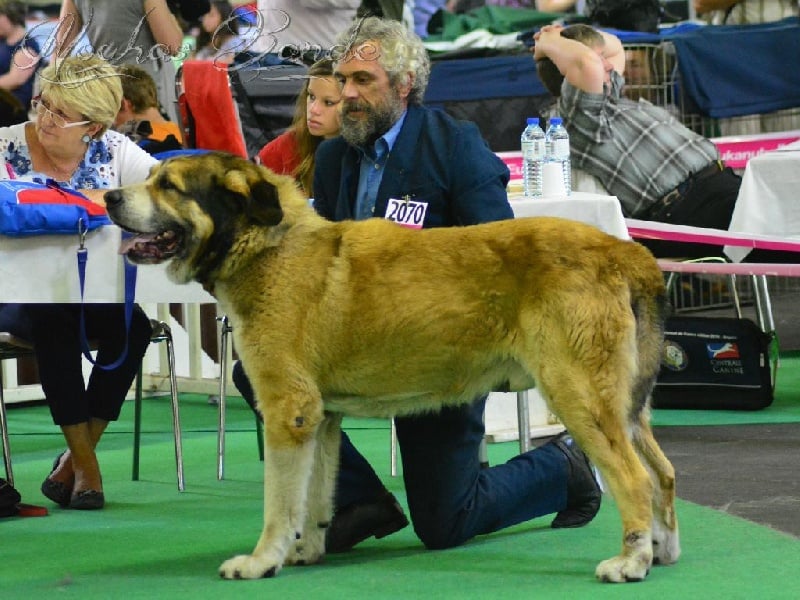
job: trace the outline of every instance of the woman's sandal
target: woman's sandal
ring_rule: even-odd
[[[57,504],[63,507],[67,507],[71,504],[72,496],[72,487],[59,481],[52,480],[48,475],[41,485],[41,491],[43,495]],[[58,468],[62,458],[66,451],[64,451],[56,457],[50,475],[52,475]]]
[[[103,492],[90,489],[76,492],[69,503],[69,508],[80,510],[95,510],[103,508],[105,501]]]

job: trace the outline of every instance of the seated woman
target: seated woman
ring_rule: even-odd
[[[108,424],[118,418],[122,404],[137,372],[151,335],[150,320],[139,307],[135,307],[127,336],[127,355],[117,368],[107,371],[95,365],[87,385],[83,377],[79,327],[80,311],[84,311],[87,338],[98,342],[97,364],[107,365],[115,361],[126,348],[124,308],[121,304],[0,304],[0,328],[31,341],[34,346],[41,384],[55,424],[60,426],[68,448],[56,458],[51,472],[41,485],[42,494],[62,506],[78,509],[98,509],[104,507],[103,483],[95,449]],[[107,189],[142,181],[157,161],[125,136],[109,130],[122,103],[122,88],[117,70],[101,58],[92,55],[71,57],[43,69],[41,95],[33,101],[36,120],[0,129],[0,153],[5,163],[0,172],[0,179],[14,179],[39,183],[54,181],[61,186],[78,190],[96,202],[103,203],[102,194]]]
[[[338,107],[341,99],[340,85],[333,79],[333,61],[329,59],[322,59],[313,64],[306,73],[308,78],[299,93],[292,124],[288,130],[265,145],[258,153],[257,161],[277,173],[293,175],[308,195],[311,193],[314,168],[314,156],[317,148],[322,141],[338,135],[340,126]]]

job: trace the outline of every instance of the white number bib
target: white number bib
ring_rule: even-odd
[[[389,198],[385,218],[398,224],[407,227],[417,229],[421,229],[428,209],[428,203],[424,202],[414,201],[407,197],[404,199]]]

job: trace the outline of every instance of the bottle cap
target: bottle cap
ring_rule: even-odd
[[[527,125],[538,125],[539,123],[539,118],[535,117],[528,117],[527,120]]]
[[[550,120],[550,124],[553,125],[558,125],[562,124],[562,118],[560,117],[551,117]]]

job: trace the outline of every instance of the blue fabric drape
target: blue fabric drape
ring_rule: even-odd
[[[675,46],[682,89],[700,114],[715,118],[722,118],[764,113],[800,106],[800,69],[796,68],[800,55],[800,21],[795,17],[773,23],[752,25],[711,26],[667,37]]]

